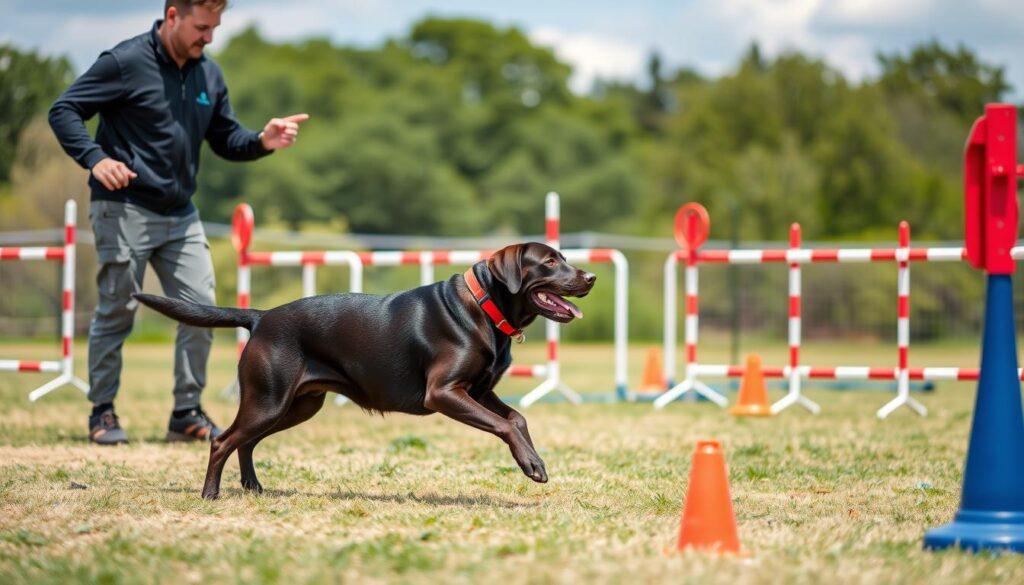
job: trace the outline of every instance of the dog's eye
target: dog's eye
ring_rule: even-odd
[[[545,266],[552,267],[550,268],[556,267],[558,263],[557,259],[553,258],[550,258],[544,262]]]

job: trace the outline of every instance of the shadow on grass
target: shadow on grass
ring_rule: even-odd
[[[272,498],[305,497],[312,498],[325,497],[335,500],[364,500],[399,504],[418,503],[436,506],[485,507],[491,508],[520,509],[536,508],[539,504],[535,502],[520,502],[484,495],[462,495],[416,494],[409,492],[405,494],[370,493],[345,490],[328,493],[314,493],[292,490],[265,489],[262,493],[255,493],[235,487],[221,489],[220,496],[241,497]],[[201,486],[195,488],[177,487],[164,487],[159,490],[166,493],[192,494],[198,499],[200,496]]]

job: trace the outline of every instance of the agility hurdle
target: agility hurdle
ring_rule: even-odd
[[[960,262],[967,258],[963,247],[910,248],[910,225],[901,221],[897,248],[802,249],[800,224],[791,224],[789,249],[701,250],[700,246],[706,239],[709,227],[707,212],[699,204],[691,203],[680,208],[676,221],[677,239],[684,248],[669,255],[664,265],[664,375],[670,388],[653,402],[660,409],[691,390],[724,408],[728,403],[727,398],[700,381],[701,376],[733,378],[743,377],[744,366],[721,364],[700,364],[697,359],[698,325],[698,264],[761,264],[784,263],[789,265],[789,305],[788,336],[790,353],[788,366],[764,367],[764,377],[788,379],[788,391],[786,396],[772,405],[772,412],[777,413],[798,403],[815,415],[821,408],[801,392],[802,379],[861,380],[896,380],[897,396],[876,412],[882,420],[901,406],[907,406],[924,417],[927,409],[910,395],[909,380],[978,380],[979,371],[975,368],[938,367],[909,368],[910,262]],[[802,294],[801,287],[801,264],[838,263],[867,263],[888,262],[897,263],[897,366],[892,368],[861,366],[816,367],[800,364]],[[685,376],[681,383],[673,384],[676,372],[677,274],[679,262],[685,263]],[[1024,248],[1017,247],[1012,250],[1013,259],[1024,259]]]
[[[60,373],[56,378],[29,393],[29,400],[33,402],[60,387],[69,384],[75,386],[87,394],[89,390],[88,384],[74,375],[73,366],[74,307],[75,293],[76,228],[77,206],[75,200],[68,200],[65,205],[64,247],[0,247],[0,261],[23,261],[50,260],[62,262],[62,310],[61,315],[62,359],[58,361],[0,360],[0,371],[15,372],[47,372]]]
[[[350,273],[350,292],[362,292],[363,265],[358,255],[350,251],[311,252],[307,251],[290,251],[256,252],[249,250],[255,226],[254,212],[249,205],[244,203],[236,206],[232,218],[231,241],[237,255],[237,293],[236,303],[239,308],[251,308],[251,266],[303,266],[303,297],[315,295],[316,266],[348,266]],[[238,354],[241,355],[249,338],[249,331],[243,328],[236,328],[236,335]]]
[[[303,266],[303,296],[315,296],[317,267],[326,264],[348,264],[353,273],[352,292],[361,292],[363,268],[373,266],[386,267],[419,265],[421,285],[435,283],[434,268],[440,265],[472,265],[490,257],[493,250],[374,251],[357,252],[349,251],[285,252],[249,252],[254,221],[251,207],[241,203],[235,210],[231,239],[238,252],[239,269],[238,307],[248,307],[250,302],[251,275],[247,268],[252,264]],[[607,263],[613,266],[615,273],[614,311],[615,363],[615,384],[617,398],[628,398],[627,369],[627,351],[628,263],[621,251],[610,249],[561,249],[569,263]],[[561,380],[559,358],[560,326],[549,320],[544,324],[547,343],[547,363],[532,365],[512,365],[507,372],[509,376],[544,378],[542,382],[519,401],[526,408],[556,389],[575,405],[582,402],[581,396]],[[545,202],[545,242],[559,250],[560,238],[560,197],[554,192],[547,194]],[[240,329],[238,335],[239,353],[248,341],[248,331]],[[360,289],[356,289],[355,276],[358,272]]]

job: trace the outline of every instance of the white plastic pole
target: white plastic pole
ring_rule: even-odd
[[[628,262],[623,254],[617,250],[612,250],[611,257],[615,272],[614,330],[615,342],[615,379],[617,400],[633,399],[628,389],[628,291],[629,273]]]
[[[677,271],[678,263],[675,252],[671,252],[665,262],[663,272],[663,310],[664,314],[663,335],[663,373],[667,386],[666,390],[674,386],[674,380],[676,373],[676,360],[677,298]]]
[[[303,297],[311,297],[316,295],[316,284],[317,266],[314,264],[303,264],[302,282],[303,284]]]

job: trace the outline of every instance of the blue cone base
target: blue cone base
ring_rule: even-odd
[[[1018,513],[978,512],[966,513],[962,510],[954,522],[925,532],[924,547],[928,549],[941,549],[956,547],[973,552],[990,551],[1010,551],[1024,553],[1024,516]],[[971,516],[970,520],[960,519],[966,515]]]
[[[980,376],[965,467],[960,507],[953,522],[927,532],[924,539],[925,549],[956,547],[976,552],[990,550],[1024,552],[1024,414],[1022,410],[1020,381],[1017,368],[1016,336],[1010,275],[992,274],[988,278]]]

